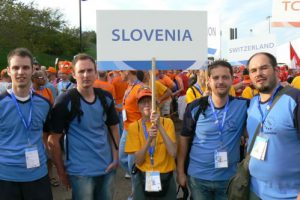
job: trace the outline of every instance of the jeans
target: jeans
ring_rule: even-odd
[[[118,112],[119,120],[119,132],[120,136],[121,136],[123,132],[123,127],[124,129],[123,125],[123,121],[122,112]]]
[[[120,140],[119,149],[119,158],[121,166],[130,174],[131,174],[131,170],[133,165],[135,161],[135,158],[133,154],[129,155],[125,153],[125,146],[127,134],[127,131],[125,130],[124,129]]]
[[[228,184],[229,181],[212,181],[204,180],[188,176],[188,180],[189,186],[191,190],[191,194],[194,200],[227,200],[227,196],[226,191]]]
[[[86,176],[78,176],[70,175],[69,178],[72,188],[72,199],[75,200],[112,200],[113,198],[114,191],[115,185],[115,176],[116,172],[115,170],[107,174],[99,176],[90,177]]]

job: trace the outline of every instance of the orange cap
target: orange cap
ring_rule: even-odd
[[[243,83],[246,84],[251,84],[251,81],[249,75],[244,75],[243,78]]]
[[[46,71],[52,73],[56,73],[57,71],[55,68],[50,66]]]
[[[63,66],[60,70],[61,73],[65,74],[69,74],[69,69],[64,67]]]
[[[139,102],[140,99],[144,97],[150,97],[152,96],[152,92],[150,88],[148,87],[144,87],[140,88],[137,94],[137,101]]]

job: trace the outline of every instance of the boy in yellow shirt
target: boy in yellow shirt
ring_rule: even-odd
[[[176,199],[176,184],[173,176],[173,172],[175,169],[175,158],[177,151],[176,137],[175,132],[174,125],[171,119],[161,117],[155,112],[151,112],[152,109],[151,104],[151,97],[152,93],[150,88],[144,87],[139,90],[137,96],[139,109],[142,115],[141,119],[134,122],[129,126],[127,138],[125,146],[125,151],[126,153],[135,155],[136,173],[134,181],[135,190],[134,193],[134,199],[138,199],[141,200],[155,197],[155,199]],[[161,189],[154,189],[153,185],[146,188],[145,184],[153,182],[155,180],[160,182]]]

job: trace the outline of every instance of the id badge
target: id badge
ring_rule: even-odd
[[[31,148],[26,148],[25,151],[26,165],[27,169],[39,167],[40,165],[39,157],[37,147],[29,147]]]
[[[146,172],[146,178],[145,183],[146,181],[145,187],[145,191],[152,192],[158,192],[162,190],[160,177],[160,173],[157,171],[152,171],[150,172]]]
[[[250,155],[251,156],[259,160],[263,160],[265,159],[266,149],[267,151],[268,138],[263,137],[261,136],[257,136],[253,147]]]
[[[214,154],[215,160],[215,168],[228,168],[228,155],[227,151],[215,151],[215,156]]]
[[[126,109],[125,111],[125,109],[122,110],[122,115],[123,121],[124,123],[127,119]]]

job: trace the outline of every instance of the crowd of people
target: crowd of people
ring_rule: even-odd
[[[0,199],[27,200],[32,199],[47,200],[53,199],[51,188],[62,184],[68,189],[72,189],[72,199],[77,200],[106,200],[113,199],[116,181],[116,171],[119,166],[123,167],[132,184],[132,193],[128,199],[140,200],[145,199],[176,199],[177,193],[176,183],[195,200],[222,200],[228,199],[226,192],[230,179],[235,175],[238,164],[246,154],[250,154],[249,169],[251,175],[249,200],[300,199],[300,106],[300,79],[295,72],[285,67],[278,67],[276,59],[273,55],[265,52],[255,53],[248,61],[247,66],[232,67],[226,60],[216,60],[205,69],[191,71],[173,70],[155,71],[155,93],[151,87],[150,72],[129,70],[97,71],[96,61],[88,54],[79,54],[75,56],[71,66],[44,67],[39,64],[27,48],[18,48],[11,51],[7,57],[8,66],[1,71],[0,96]],[[173,120],[177,116],[182,124],[182,130],[175,130]],[[154,92],[156,96],[156,108],[152,107],[151,100]],[[52,172],[52,165],[56,166],[58,181]]]

